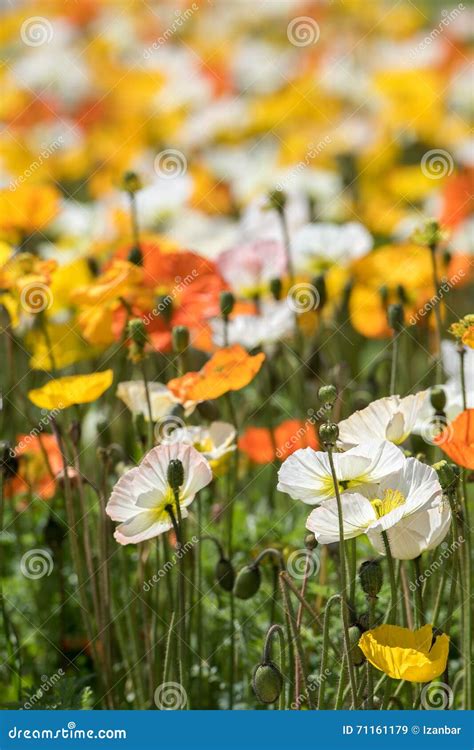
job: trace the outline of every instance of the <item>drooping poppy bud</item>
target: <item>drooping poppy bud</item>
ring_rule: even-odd
[[[229,559],[223,557],[218,560],[215,571],[216,579],[222,589],[229,592],[233,589],[235,578],[235,574],[233,566]]]
[[[261,582],[261,574],[258,566],[248,565],[241,569],[238,574],[235,584],[235,595],[239,598],[245,600],[254,596],[259,589]]]
[[[383,583],[383,570],[378,560],[372,559],[362,563],[359,569],[359,577],[362,589],[368,597],[376,597],[380,591]]]
[[[220,307],[221,315],[226,319],[229,317],[233,310],[235,303],[235,299],[233,294],[229,291],[223,291],[220,295]]]
[[[277,666],[271,660],[266,663],[260,664],[255,668],[252,681],[253,690],[257,698],[261,703],[270,704],[277,701],[283,688],[283,678],[281,673]]]

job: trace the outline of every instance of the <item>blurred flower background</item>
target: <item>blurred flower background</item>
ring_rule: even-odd
[[[450,707],[472,708],[469,507],[474,466],[473,172],[474,168],[472,50],[474,15],[470,4],[398,0],[201,0],[194,2],[91,0],[28,2],[4,3],[1,28],[0,267],[2,497],[0,515],[0,705],[45,708],[253,708],[261,702],[287,707],[427,707],[428,697],[407,687],[442,677]],[[383,589],[358,591],[356,567],[378,553],[389,564]],[[393,646],[390,631],[418,661],[385,670]],[[286,644],[286,657],[267,675],[273,624]],[[415,582],[448,548],[441,585]],[[447,485],[435,467],[445,457],[456,477]],[[327,613],[337,590],[343,606],[332,623]],[[399,632],[393,584],[403,591]],[[318,398],[319,388],[334,384],[336,397]],[[313,505],[305,543],[306,512],[300,500]],[[425,643],[427,631],[437,644],[434,657]],[[385,683],[377,683],[372,668],[385,671]],[[339,525],[342,507],[351,531]],[[340,662],[344,634],[346,666]]]

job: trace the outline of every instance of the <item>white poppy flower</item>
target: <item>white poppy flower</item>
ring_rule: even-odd
[[[275,343],[291,336],[294,332],[294,312],[286,299],[279,302],[269,302],[263,303],[259,315],[238,315],[228,321],[227,332],[229,345],[240,344],[249,350],[257,347]],[[211,327],[214,343],[219,346],[224,346],[224,323],[222,318],[216,318],[211,321]]]
[[[349,448],[367,440],[387,440],[396,444],[401,444],[411,433],[428,398],[428,391],[423,391],[416,394],[401,398],[397,395],[382,398],[375,401],[365,408],[356,412],[346,419],[339,423],[339,443],[344,448]]]
[[[145,386],[143,381],[138,380],[136,381],[124,381],[119,383],[116,392],[117,397],[120,398],[134,415],[142,414],[147,422],[149,418]],[[151,407],[152,417],[153,421],[157,421],[162,418],[170,414],[174,407],[179,401],[164,384],[156,382],[150,382],[148,385]]]
[[[203,455],[214,470],[221,464],[222,460],[236,449],[236,431],[233,425],[223,422],[212,422],[209,427],[195,426],[189,426],[177,429],[173,431],[172,436],[173,441],[193,446],[199,452]]]
[[[183,519],[188,515],[186,509],[193,500],[197,492],[212,481],[212,472],[209,464],[203,456],[191,446],[180,444],[156,446],[146,455],[140,465],[126,472],[119,480],[115,486],[106,507],[106,512],[112,520],[120,522],[114,533],[115,539],[121,544],[138,543],[154,537],[171,529],[173,524],[166,506],[175,506],[174,493],[167,480],[168,467],[171,460],[179,459],[183,465],[184,481],[179,490],[179,501]]]
[[[350,489],[358,489],[379,484],[385,477],[402,468],[405,459],[401,450],[388,441],[369,441],[344,453],[334,453],[333,457],[336,474],[341,492]],[[279,470],[278,490],[285,492],[295,499],[299,499],[308,504],[316,505],[334,498],[334,487],[328,454],[311,448],[304,448],[297,451],[287,458]]]
[[[379,553],[384,553],[384,547],[381,532],[387,531],[392,554],[396,559],[411,559],[418,556],[423,551],[437,545],[447,533],[451,518],[449,508],[444,505],[441,487],[435,470],[413,458],[405,459],[401,469],[383,479],[377,488],[371,487],[362,492],[344,492],[341,497],[344,539],[350,539],[365,533]],[[339,541],[338,508],[336,498],[311,511],[307,521],[307,528],[312,531],[321,545]]]
[[[350,222],[340,225],[327,222],[322,222],[304,225],[294,236],[292,241],[293,259],[297,270],[309,270],[314,269],[322,262],[345,264],[364,255],[372,249],[373,243],[373,238],[365,227],[357,222]]]

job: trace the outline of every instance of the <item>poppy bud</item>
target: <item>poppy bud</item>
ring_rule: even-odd
[[[318,396],[321,402],[327,406],[332,406],[336,400],[337,396],[337,391],[334,385],[327,385],[321,387],[318,392]]]
[[[387,312],[387,317],[389,326],[395,331],[400,331],[404,324],[404,314],[403,305],[399,303],[389,305]]]
[[[235,576],[234,569],[230,560],[223,557],[217,562],[215,572],[216,580],[224,591],[231,592],[234,586]]]
[[[361,632],[358,626],[354,625],[349,628],[350,656],[350,657],[354,666],[359,666],[365,661],[365,657],[363,653],[358,644],[361,636]]]
[[[324,307],[327,301],[327,290],[325,278],[325,274],[320,274],[312,279],[311,284],[317,292],[318,306],[320,310]]]
[[[224,318],[228,318],[232,312],[234,307],[235,301],[234,295],[229,291],[223,291],[220,295],[220,309],[221,313]]]
[[[401,283],[397,287],[397,294],[399,299],[402,304],[407,304],[408,300],[407,294],[405,288]]]
[[[124,172],[122,183],[123,189],[127,192],[132,194],[136,192],[142,188],[142,184],[140,178],[135,172],[131,171]]]
[[[171,459],[168,465],[167,474],[167,479],[168,483],[173,490],[178,490],[183,485],[184,481],[184,470],[182,462],[178,459]]]
[[[372,598],[377,596],[383,584],[383,570],[378,560],[374,559],[362,563],[359,569],[359,577],[362,589],[366,594],[367,596]]]
[[[445,250],[443,253],[443,263],[446,267],[449,266],[450,263],[452,258],[452,254],[449,250]]]
[[[430,397],[430,402],[434,409],[438,412],[443,412],[446,405],[446,395],[444,390],[440,387],[436,387],[431,390]]]
[[[280,189],[275,189],[269,193],[268,198],[269,199],[270,207],[276,210],[280,213],[283,213],[286,202],[286,194]]]
[[[282,286],[283,288],[282,282],[280,278],[275,278],[270,281],[270,291],[275,300],[277,301],[281,299],[282,291]]]
[[[261,582],[261,574],[258,566],[248,565],[241,569],[238,574],[235,584],[235,595],[239,598],[245,600],[254,596],[259,589]]]
[[[379,293],[381,300],[383,306],[386,307],[388,303],[389,293],[388,287],[386,285],[382,285],[379,289]]]
[[[305,548],[311,551],[315,549],[317,547],[318,543],[315,536],[311,531],[310,533],[306,534],[304,540]]]
[[[133,318],[128,323],[127,331],[131,341],[129,356],[130,360],[135,363],[140,362],[144,357],[145,344],[147,343],[147,337],[146,328],[144,322],[141,318]]]
[[[185,351],[189,345],[189,329],[185,326],[175,326],[172,330],[173,348],[175,352],[180,353]]]
[[[434,250],[444,237],[444,233],[441,229],[439,223],[433,219],[428,219],[423,227],[416,230],[413,235],[414,241],[420,244],[426,245]]]
[[[143,254],[139,246],[133,246],[129,252],[127,259],[132,264],[139,266],[143,265]]]
[[[159,313],[161,314],[166,323],[170,323],[172,317],[173,311],[173,304],[172,299],[170,295],[160,295],[157,300],[158,304],[157,305]]]
[[[281,672],[271,660],[267,662],[257,665],[253,674],[252,684],[253,690],[257,698],[261,703],[270,704],[277,701],[281,693],[283,686],[283,678]]]
[[[437,473],[439,481],[443,490],[446,492],[454,490],[459,480],[460,474],[460,470],[458,466],[445,460],[442,460],[432,465],[432,467]]]
[[[141,318],[132,318],[128,323],[128,334],[132,341],[134,343],[143,348],[147,340],[146,328],[144,322]]]
[[[323,443],[330,445],[334,445],[338,438],[339,434],[339,430],[338,426],[334,423],[323,423],[319,429],[319,435]]]
[[[215,401],[207,400],[206,401],[200,402],[197,406],[197,410],[202,417],[210,422],[219,420],[220,414],[219,409]]]

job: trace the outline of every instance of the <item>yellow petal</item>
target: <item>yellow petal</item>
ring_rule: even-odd
[[[28,396],[36,406],[50,410],[66,408],[73,404],[79,404],[92,402],[99,398],[112,383],[113,379],[113,371],[109,370],[87,375],[67,376],[50,381],[41,388],[29,391]]]
[[[359,646],[369,662],[378,669],[394,679],[402,679],[413,682],[428,682],[438,677],[444,672],[447,662],[449,646],[449,637],[444,634],[437,636],[432,647],[433,631],[431,625],[426,625],[415,631],[392,625],[383,625],[363,634],[359,642]]]

